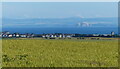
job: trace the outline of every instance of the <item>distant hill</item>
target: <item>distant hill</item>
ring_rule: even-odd
[[[92,18],[86,18],[74,17],[70,17],[68,18],[36,18],[22,19],[16,19],[4,18],[2,19],[3,25],[3,27],[117,27],[118,25],[118,21],[117,23],[118,19],[117,17],[106,17]]]

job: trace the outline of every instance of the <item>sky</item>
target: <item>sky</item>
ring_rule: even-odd
[[[90,17],[117,17],[118,15],[118,3],[116,2],[3,2],[2,5],[2,17],[5,18],[60,18],[73,17],[77,16],[78,17],[83,17],[87,18]]]
[[[3,2],[119,2],[119,0],[0,0]]]

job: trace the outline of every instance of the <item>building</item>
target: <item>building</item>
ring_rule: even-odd
[[[6,35],[11,33],[8,31],[4,31],[6,32],[1,32]]]
[[[28,36],[24,34],[21,34],[20,37],[22,38],[26,38]]]
[[[115,34],[115,32],[111,32],[111,36],[114,36]]]
[[[98,34],[93,34],[93,36],[98,37],[100,35]]]
[[[2,32],[0,32],[0,38],[2,38]]]
[[[12,34],[12,37],[20,37],[20,34],[19,33],[16,33]]]
[[[10,39],[13,35],[12,34],[8,34],[8,36]]]

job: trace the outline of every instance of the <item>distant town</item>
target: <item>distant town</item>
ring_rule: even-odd
[[[112,32],[109,34],[65,34],[61,33],[47,34],[40,34],[28,33],[24,34],[16,33],[12,33],[12,34],[8,31],[3,31],[5,32],[0,32],[0,38],[44,38],[49,39],[62,38],[66,38],[79,37],[104,37],[113,38],[114,37],[115,38],[120,37],[120,35],[116,34],[114,33],[116,32]]]

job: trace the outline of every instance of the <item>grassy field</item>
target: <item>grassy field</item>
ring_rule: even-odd
[[[67,39],[67,40],[62,39],[60,40],[51,40],[33,39],[3,39],[2,42],[2,49],[3,53],[2,58],[3,58],[2,62],[3,62],[2,66],[5,67],[114,67],[118,66],[118,41],[116,40],[71,40]]]

